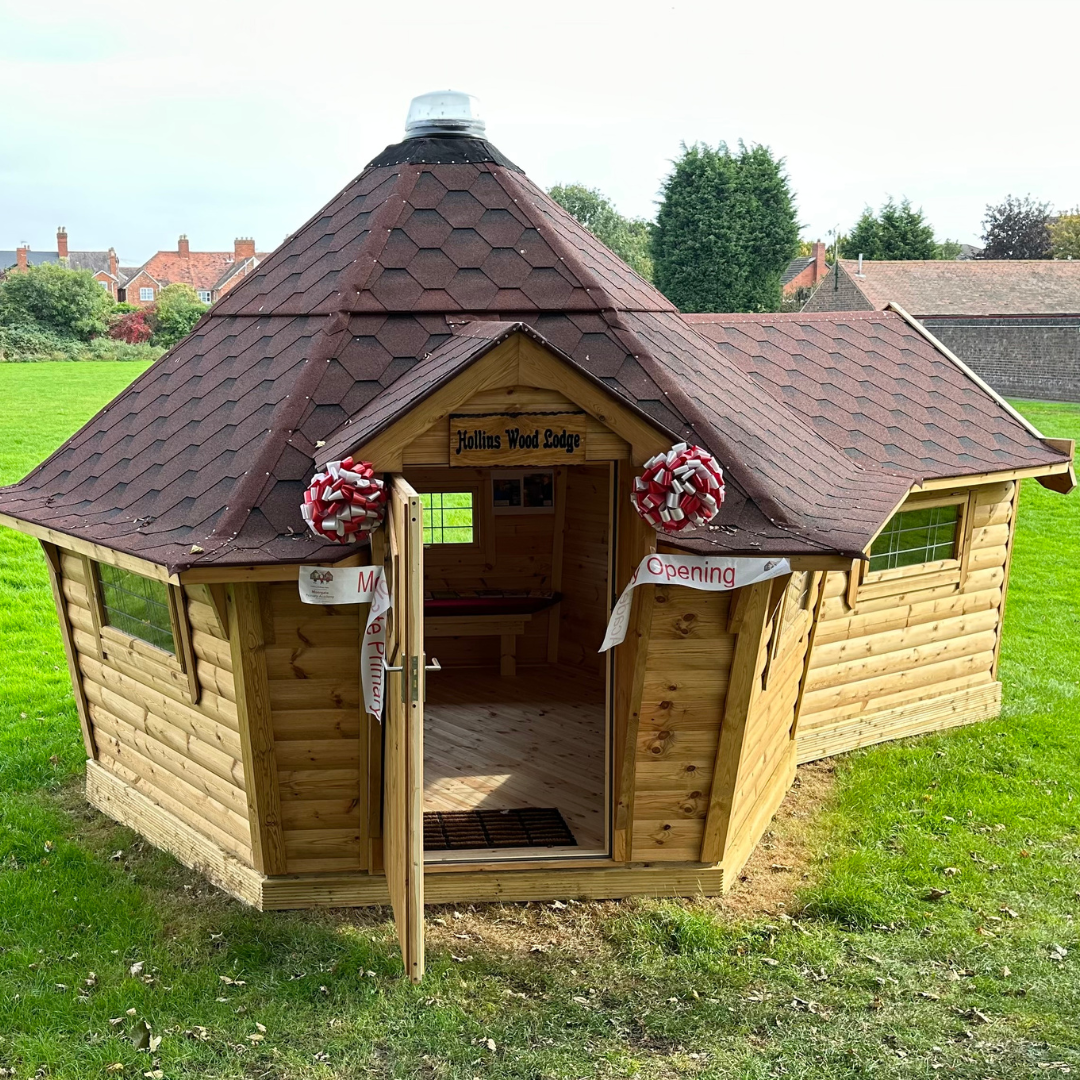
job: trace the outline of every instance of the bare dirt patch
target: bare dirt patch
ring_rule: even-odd
[[[799,765],[794,782],[777,811],[776,815],[732,887],[724,897],[715,899],[717,909],[742,917],[760,914],[776,915],[791,906],[796,892],[808,882],[813,853],[809,845],[809,830],[818,813],[831,797],[835,786],[835,765],[831,758]]]

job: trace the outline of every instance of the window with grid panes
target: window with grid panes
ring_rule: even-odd
[[[899,568],[957,557],[957,539],[960,505],[953,504],[923,509],[904,510],[896,514],[872,545],[869,566],[870,572]]]
[[[176,650],[169,605],[167,586],[161,582],[106,564],[97,564],[102,609],[105,623],[121,632],[140,639],[175,655]]]
[[[423,529],[425,544],[469,544],[474,541],[475,531],[473,492],[435,492],[420,495],[424,510]]]

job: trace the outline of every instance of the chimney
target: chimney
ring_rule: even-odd
[[[118,279],[118,259],[115,250],[111,246],[108,252],[109,260],[109,273],[114,279]]]
[[[16,266],[18,270],[27,270],[29,265],[28,259],[29,251],[29,247],[28,242],[24,241],[16,250],[17,262]]]
[[[255,243],[252,237],[241,237],[234,240],[234,258],[236,262],[241,262],[255,257]]]
[[[183,257],[188,257],[190,254],[190,250],[188,238],[186,234],[181,234],[178,243],[178,254]]]
[[[861,278],[863,277],[863,260],[864,256],[860,253],[858,256],[857,272],[857,276]]]
[[[827,270],[826,263],[826,246],[824,242],[819,241],[812,244],[812,254],[814,261],[813,282],[816,283],[824,277]]]
[[[69,255],[68,242],[66,227],[60,226],[57,231],[57,248],[59,259],[63,261],[67,260]]]

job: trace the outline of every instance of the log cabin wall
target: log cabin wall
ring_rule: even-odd
[[[730,882],[749,858],[793,781],[796,762],[796,745],[793,734],[796,705],[803,676],[821,574],[798,570],[789,578],[775,579],[778,586],[771,589],[769,609],[754,668],[754,681],[739,764],[733,790],[724,861],[725,877]]]
[[[729,621],[733,593],[711,593],[678,586],[655,586],[651,600],[651,626],[642,692],[635,759],[632,820],[631,861],[697,862],[700,858],[735,641]]]
[[[465,593],[484,589],[525,589],[543,592],[551,591],[556,514],[493,514],[490,470],[457,468],[406,469],[405,478],[420,494],[471,490],[474,495],[474,527],[477,539],[473,545],[431,544],[424,548],[424,591],[447,590]],[[440,637],[431,639],[426,651],[447,667],[475,666],[498,667],[500,659],[499,637],[465,636],[456,638]],[[549,612],[543,611],[531,618],[517,642],[517,662],[521,664],[544,663],[547,653]]]
[[[565,527],[563,539],[561,592],[563,596],[559,609],[558,659],[560,663],[578,667],[600,675],[604,673],[605,657],[597,652],[603,641],[610,608],[608,579],[609,569],[610,466],[606,462],[566,468]]]
[[[962,578],[950,571],[924,572],[921,566],[895,572],[896,580],[852,582],[850,573],[828,573],[797,725],[798,760],[807,761],[885,740],[994,717],[1000,708],[1001,687],[996,678],[996,665],[1015,518],[1016,483],[1008,482],[970,488],[970,514],[964,524]],[[919,506],[917,496],[903,508]]]
[[[301,603],[295,581],[258,585],[272,736],[272,753],[285,866],[278,871],[292,873],[362,870],[368,867],[367,824],[367,716],[362,713],[359,662],[361,627],[366,620],[368,605],[315,606]]]
[[[198,687],[197,701],[193,701],[190,680],[176,659],[159,649],[101,625],[88,575],[94,574],[93,563],[80,555],[59,553],[59,584],[66,615],[87,715],[90,738],[97,764],[247,867],[253,863],[244,771],[228,636],[206,585],[182,588]]]

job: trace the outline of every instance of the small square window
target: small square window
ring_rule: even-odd
[[[207,290],[198,290],[197,292],[198,298],[202,303],[209,304],[211,303],[211,291]]]
[[[959,520],[959,504],[922,509],[914,509],[897,513],[872,545],[869,566],[870,572],[905,567],[957,557],[957,539]]]
[[[104,290],[109,291],[110,285],[108,281],[98,281],[99,284]]]
[[[139,292],[139,297],[140,301],[145,302],[154,301],[154,291],[152,287],[140,287]]]
[[[423,531],[425,544],[471,544],[474,539],[474,517],[473,494],[469,492],[437,492],[420,495],[424,511]]]
[[[100,586],[101,604],[105,623],[124,633],[171,653],[176,653],[167,588],[164,583],[106,564],[98,564],[97,569]]]

